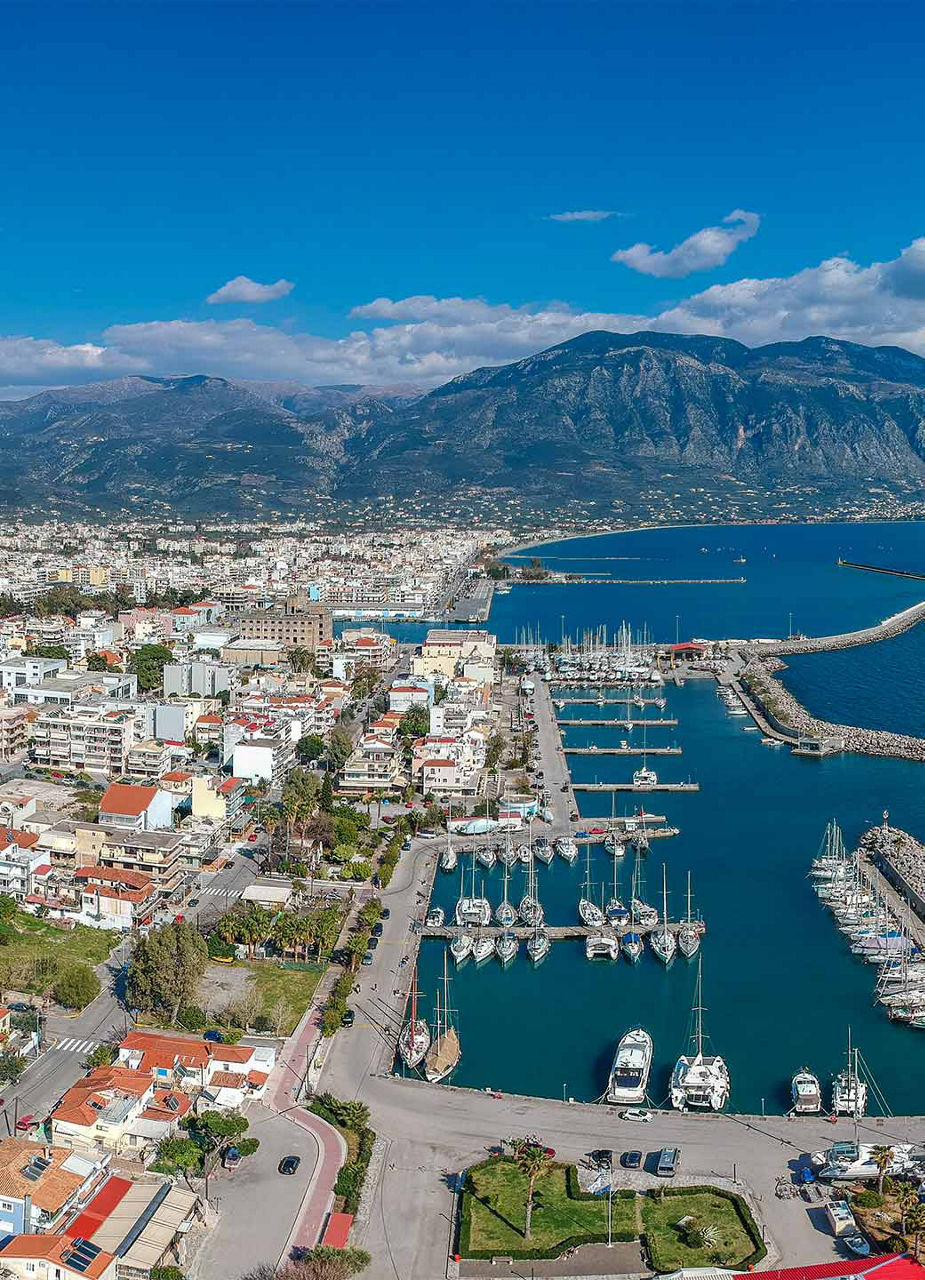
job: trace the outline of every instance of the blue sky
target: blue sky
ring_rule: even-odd
[[[514,359],[591,327],[719,332],[753,344],[826,331],[865,342],[896,342],[925,353],[925,183],[921,167],[923,6],[911,3],[721,3],[642,4],[496,0],[493,4],[199,2],[192,0],[42,3],[13,0],[5,6],[0,75],[5,180],[0,208],[0,384],[23,388],[140,372],[191,370],[307,381],[437,382],[475,365]],[[610,216],[559,221],[549,216],[569,212]]]

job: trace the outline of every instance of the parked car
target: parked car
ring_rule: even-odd
[[[222,1032],[214,1029],[204,1031],[203,1038],[208,1041],[215,1043],[224,1043]]]
[[[199,905],[199,901],[200,901],[198,897],[193,897],[195,898],[190,899],[187,905],[189,908],[193,908]]]
[[[383,907],[381,914],[381,919],[384,921],[390,919],[391,913],[389,907]]]
[[[349,1008],[344,1011],[342,1018],[342,1027],[352,1027],[355,1021],[355,1011]]]
[[[257,841],[258,837],[256,833],[252,833],[247,837],[248,841],[253,843]]]
[[[620,1163],[623,1168],[630,1170],[635,1170],[640,1168],[642,1164],[642,1153],[639,1151],[625,1151],[620,1158]]]
[[[240,1162],[242,1158],[238,1149],[236,1146],[232,1146],[225,1152],[222,1163],[225,1169],[235,1169]]]
[[[27,1131],[38,1123],[36,1116],[32,1114],[28,1114],[21,1117],[18,1121],[15,1126],[18,1131]]]
[[[372,951],[367,951],[364,955],[361,962],[362,966],[369,966],[373,964],[374,957]]]
[[[674,1177],[680,1165],[681,1152],[679,1148],[663,1148],[659,1153],[655,1176],[664,1177]]]
[[[381,922],[377,922],[373,927],[371,932],[373,938],[378,938],[382,936],[383,932],[383,926]]]
[[[294,1175],[300,1167],[301,1157],[294,1155],[290,1155],[283,1158],[278,1165],[278,1173],[285,1175]]]
[[[378,936],[371,936],[368,942],[368,951],[375,951],[379,944],[380,940]]]
[[[646,1109],[640,1108],[630,1108],[619,1113],[619,1117],[624,1120],[635,1122],[646,1123],[651,1121],[652,1117],[652,1113]]]

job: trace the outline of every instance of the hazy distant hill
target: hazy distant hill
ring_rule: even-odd
[[[326,494],[352,499],[430,492],[448,499],[479,489],[529,495],[532,505],[554,511],[583,496],[628,499],[651,474],[738,476],[753,482],[818,481],[852,488],[871,479],[918,481],[925,477],[925,360],[897,348],[870,348],[822,337],[752,349],[727,339],[648,333],[624,335],[595,331],[508,366],[475,370],[423,396],[408,387],[304,387],[297,383],[234,381],[201,375],[155,378],[136,377],[42,393],[20,402],[0,402],[0,431],[9,503],[53,502],[57,496],[92,509],[143,508],[153,497],[186,513],[247,512],[256,500],[266,508],[299,508]]]

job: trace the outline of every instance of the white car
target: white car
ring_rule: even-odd
[[[619,1118],[628,1121],[634,1122],[647,1123],[651,1121],[653,1117],[651,1112],[645,1109],[639,1108],[630,1108],[619,1113]]]

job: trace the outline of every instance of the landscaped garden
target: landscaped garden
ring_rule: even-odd
[[[608,1197],[581,1191],[575,1166],[556,1162],[553,1153],[535,1138],[506,1140],[510,1155],[497,1156],[468,1170],[460,1211],[458,1249],[462,1258],[553,1258],[582,1245],[608,1241]],[[766,1256],[760,1232],[745,1201],[738,1195],[711,1187],[658,1187],[638,1195],[630,1190],[614,1191],[611,1203],[611,1240],[627,1242],[644,1237],[654,1271],[665,1273],[692,1267],[722,1266],[742,1269]]]

